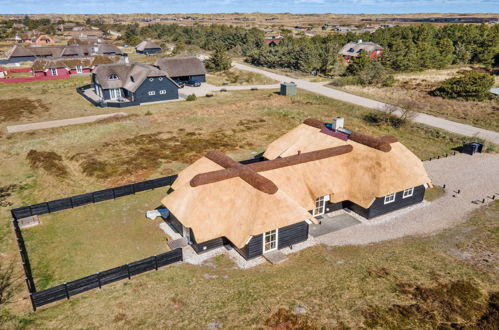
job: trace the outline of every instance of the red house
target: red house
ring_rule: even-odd
[[[68,78],[72,75],[79,74],[90,74],[95,66],[99,64],[108,64],[117,62],[117,58],[115,58],[104,56],[96,56],[94,57],[70,58],[44,59],[39,59],[35,61],[32,67],[32,70],[35,77],[50,79],[59,79]]]
[[[347,63],[354,57],[358,57],[361,54],[366,54],[372,59],[374,59],[382,54],[384,48],[375,43],[371,42],[363,42],[361,39],[356,42],[350,42],[345,45],[339,52],[344,58]]]

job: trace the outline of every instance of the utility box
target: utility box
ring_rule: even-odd
[[[465,143],[463,147],[463,153],[466,153],[472,155],[475,153],[481,153],[483,146],[481,143],[476,142],[472,142],[470,143]]]
[[[281,83],[280,88],[280,95],[296,95],[297,93],[297,86],[294,82],[291,82],[287,83]]]

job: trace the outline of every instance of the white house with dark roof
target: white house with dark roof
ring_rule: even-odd
[[[142,54],[152,54],[157,53],[162,51],[162,48],[158,45],[150,40],[144,40],[136,46],[136,52]]]
[[[372,59],[377,58],[375,57],[380,56],[383,51],[383,47],[375,43],[371,42],[365,42],[361,40],[356,41],[358,42],[350,42],[345,45],[341,48],[339,52],[344,58],[347,63],[354,57],[358,57],[362,54],[366,54],[368,56]]]

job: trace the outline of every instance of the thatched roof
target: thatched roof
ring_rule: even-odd
[[[367,138],[368,143],[375,141],[382,141],[390,147],[387,152],[349,139],[346,140],[321,132],[322,128],[301,124],[294,129],[270,144],[264,156],[270,160],[244,166],[236,165],[222,157],[213,157],[209,154],[203,157],[181,172],[172,187],[174,191],[163,199],[162,203],[187,227],[192,228],[197,242],[202,242],[219,237],[226,237],[239,248],[243,247],[251,236],[312,218],[308,211],[315,208],[315,201],[319,196],[330,195],[332,202],[351,201],[365,208],[369,207],[376,198],[430,182],[422,163],[413,153],[393,138]],[[265,180],[259,183],[251,182],[255,172]],[[265,187],[267,180],[276,186],[278,191]],[[242,171],[240,166],[249,169],[241,176]],[[264,184],[263,189],[258,188],[260,184]]]
[[[360,41],[356,42],[350,42],[343,46],[343,48],[339,51],[340,55],[357,57],[361,52],[365,52],[369,54],[377,50],[383,50],[383,47],[375,43],[371,42],[365,42]]]
[[[63,45],[39,47],[25,47],[18,45],[14,46],[5,54],[7,58],[16,57],[34,56],[37,57],[54,57],[54,58],[66,56],[76,56],[81,57],[98,54],[122,54],[121,50],[114,45],[108,44],[100,44],[98,45]]]
[[[154,66],[135,62],[123,63],[105,64],[97,66],[94,71],[95,76],[103,89],[118,88],[124,88],[134,93],[142,84],[145,79],[151,77],[163,77],[170,80],[175,84],[175,82],[168,77],[167,73],[159,69]],[[118,79],[108,79],[112,75],[117,75]]]
[[[192,76],[197,75],[202,75],[206,74],[206,70],[202,61],[195,57],[172,57],[170,58],[161,58],[157,60],[155,65],[159,67],[162,70],[167,72],[170,77]]]
[[[136,46],[136,50],[139,51],[143,51],[147,49],[161,49],[161,47],[153,42],[149,40],[144,40]]]
[[[66,58],[60,58],[38,59],[33,63],[32,68],[35,71],[44,71],[48,69],[55,68],[59,68],[76,69],[76,66],[80,66],[83,68],[92,68],[97,65],[102,64],[108,64],[117,62],[120,58],[117,56],[111,56],[95,55],[97,56],[76,58],[72,57]]]

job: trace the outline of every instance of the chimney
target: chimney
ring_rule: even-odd
[[[335,130],[342,129],[344,126],[344,118],[342,117],[337,117],[333,119],[332,124],[332,129]]]

